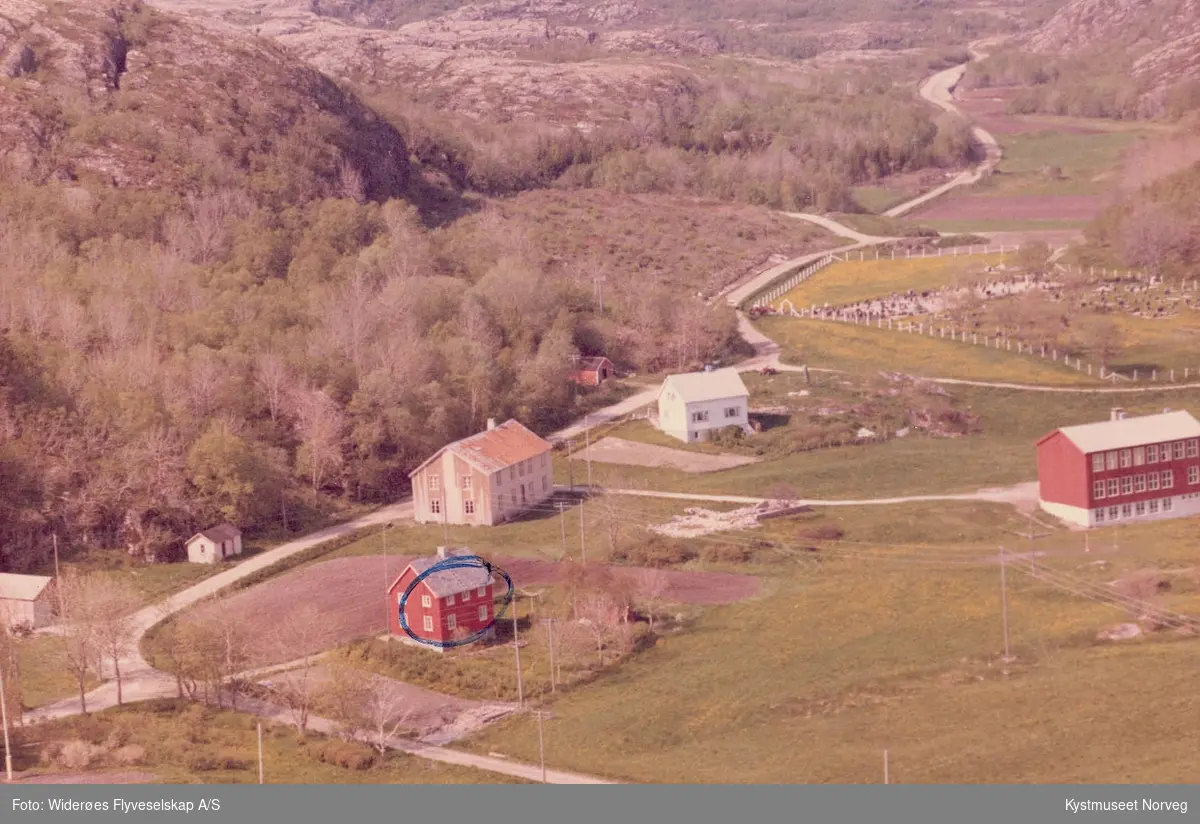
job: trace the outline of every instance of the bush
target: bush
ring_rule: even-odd
[[[702,551],[701,556],[704,561],[712,563],[743,563],[749,560],[751,552],[747,547],[733,544],[718,544],[705,547]]]
[[[376,763],[377,753],[365,745],[355,742],[331,741],[316,749],[315,754],[319,762],[354,770],[365,770],[370,768]]]
[[[818,541],[828,541],[841,539],[844,535],[844,530],[832,524],[822,524],[815,526],[805,528],[799,531],[799,537],[805,540]]]
[[[119,748],[112,753],[112,757],[115,762],[122,766],[135,766],[144,763],[146,752],[145,748],[138,745],[128,745]]]
[[[638,543],[618,548],[611,553],[611,560],[636,566],[661,567],[683,564],[698,557],[696,551],[684,542],[659,535],[655,535]]]
[[[200,754],[193,755],[188,758],[186,764],[191,771],[201,772],[223,770],[235,771],[249,769],[250,762],[233,754],[225,752],[216,755]]]
[[[745,438],[745,434],[741,427],[735,425],[731,425],[712,431],[710,438],[712,444],[720,446],[733,446],[741,444]]]
[[[58,763],[65,769],[76,771],[85,769],[104,753],[103,748],[80,739],[73,739],[63,745],[58,757]]]

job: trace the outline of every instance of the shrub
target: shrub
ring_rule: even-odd
[[[712,431],[710,438],[712,443],[719,446],[734,446],[742,443],[745,437],[744,431],[739,426],[731,425]]]
[[[377,753],[365,745],[355,742],[337,741],[331,740],[315,750],[315,755],[320,762],[354,770],[366,770],[373,766],[377,757]]]
[[[661,567],[683,564],[698,557],[696,551],[684,542],[659,535],[653,535],[646,540],[618,548],[611,553],[611,558],[618,562],[636,566]]]
[[[714,563],[743,563],[750,559],[751,553],[748,547],[732,544],[707,545],[702,551],[701,556],[704,561]]]
[[[119,748],[112,753],[112,757],[115,762],[122,766],[133,766],[142,764],[145,760],[146,754],[145,748],[138,745],[128,745]]]
[[[85,769],[104,753],[103,748],[80,739],[73,739],[63,745],[57,761],[63,768],[76,771]]]
[[[798,536],[805,540],[820,541],[840,540],[844,535],[844,531],[835,525],[831,524],[822,524],[801,529]]]

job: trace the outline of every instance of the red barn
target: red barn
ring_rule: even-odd
[[[1060,428],[1037,442],[1040,508],[1070,523],[1088,527],[1116,522],[1185,516],[1200,513],[1200,423],[1187,411],[1165,411],[1161,414],[1127,417],[1122,409],[1114,409],[1110,420]]]
[[[578,364],[570,374],[570,379],[582,386],[598,386],[605,380],[611,377],[614,373],[614,368],[612,363],[607,357],[598,356],[594,357],[584,357],[580,359]]]
[[[438,570],[419,582],[404,603],[405,619],[410,630],[419,637],[443,644],[473,635],[486,628],[490,636],[494,617],[494,578],[488,570],[479,567]],[[436,555],[416,559],[407,566],[389,589],[389,603],[394,604],[389,620],[391,634],[405,640],[412,640],[400,625],[399,606],[405,592],[413,580],[442,560],[471,555],[470,550],[438,547]],[[422,644],[430,649],[443,650],[440,646]]]

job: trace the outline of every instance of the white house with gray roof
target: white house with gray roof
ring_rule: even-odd
[[[46,576],[6,573],[0,573],[0,622],[7,627],[23,626],[33,630],[45,626],[53,621],[53,600],[55,588],[54,579]]]
[[[657,417],[659,430],[684,442],[700,442],[709,440],[712,432],[730,426],[737,426],[749,435],[751,431],[748,416],[748,392],[737,370],[732,367],[699,372],[671,375],[664,380],[657,399]]]

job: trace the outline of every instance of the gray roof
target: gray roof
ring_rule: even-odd
[[[36,600],[53,580],[51,577],[10,573],[0,573],[0,599],[7,600],[32,601]]]
[[[422,580],[436,597],[443,598],[483,587],[493,583],[495,579],[487,569],[480,567],[468,567],[437,571]],[[409,565],[418,576],[444,559],[435,555],[415,559]],[[474,554],[466,549],[448,549],[447,556],[468,556]]]
[[[186,542],[188,545],[198,537],[204,537],[214,542],[219,543],[233,539],[241,535],[240,529],[228,523],[223,523],[216,526],[200,531]]]
[[[690,403],[742,397],[748,397],[749,393],[736,368],[728,367],[707,372],[698,372],[670,375],[664,381],[660,394],[669,387],[675,391],[685,403]]]
[[[1200,437],[1200,423],[1186,410],[1175,411],[1065,427],[1058,430],[1086,454],[1170,441]]]

